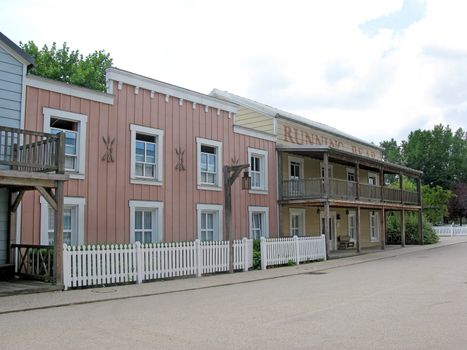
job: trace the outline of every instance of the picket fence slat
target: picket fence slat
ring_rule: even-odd
[[[135,282],[140,283],[144,281],[183,276],[199,276],[203,274],[228,271],[229,267],[229,241],[216,241],[202,242],[198,240],[191,242],[183,242],[148,244],[122,244],[82,246],[70,246],[64,245],[63,249],[64,269],[64,281],[65,289],[76,287]],[[247,270],[253,266],[253,244],[252,239],[234,240],[234,269],[239,270]]]
[[[305,261],[322,260],[326,260],[326,252],[325,239],[324,234],[320,236],[312,237],[299,237],[295,236],[291,238],[277,238],[271,239],[261,238],[261,266],[263,270],[270,266],[287,264],[291,261],[297,264]]]
[[[467,226],[461,226],[448,225],[444,226],[434,226],[433,229],[438,236],[463,236],[467,235]]]

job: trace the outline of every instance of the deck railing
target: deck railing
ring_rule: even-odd
[[[53,268],[54,246],[18,244],[12,244],[11,247],[13,256],[15,260],[15,273],[16,275],[33,279],[48,281],[52,281],[53,275]]]
[[[30,172],[43,172],[56,171],[60,170],[60,148],[65,146],[60,144],[62,142],[60,135],[25,130],[0,126],[0,165],[6,165],[11,170]]]
[[[365,184],[357,184],[356,182],[333,178],[329,179],[328,193],[326,193],[325,179],[321,178],[294,179],[290,180],[283,180],[281,186],[281,194],[283,200],[298,199],[318,199],[327,197],[333,199],[356,200],[358,194],[358,200],[372,202],[400,203],[418,205],[419,203],[419,194],[415,192],[397,189],[388,187]]]

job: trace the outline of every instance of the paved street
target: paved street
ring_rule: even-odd
[[[0,314],[0,348],[5,349],[100,348],[181,349],[467,349],[467,242],[433,249],[419,251],[409,254],[329,269],[318,273],[304,274],[233,285],[120,300],[4,314]]]

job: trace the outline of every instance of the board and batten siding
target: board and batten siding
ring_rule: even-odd
[[[275,133],[274,132],[274,118],[265,115],[244,107],[239,107],[238,111],[235,116],[234,122],[236,126],[237,125],[248,128],[271,134]]]
[[[276,236],[276,205],[275,146],[273,142],[238,134],[233,132],[233,120],[227,112],[211,108],[205,111],[205,106],[198,104],[193,109],[193,103],[185,100],[180,104],[179,98],[170,97],[166,103],[166,95],[155,93],[151,99],[151,91],[141,88],[136,95],[134,86],[122,84],[120,91],[115,82],[114,89],[115,97],[113,106],[27,86],[26,111],[26,128],[34,130],[43,130],[43,106],[88,115],[85,180],[70,179],[65,185],[65,196],[86,198],[84,240],[86,244],[105,243],[124,243],[130,240],[129,200],[158,201],[164,202],[163,241],[185,241],[197,238],[197,204],[223,204],[223,191],[197,190],[197,156],[196,137],[222,141],[223,164],[230,164],[233,158],[238,159],[240,164],[247,162],[248,146],[268,151],[268,194],[254,194],[241,190],[241,181],[237,180],[232,189],[233,229],[236,238],[248,236],[248,206],[270,207],[269,224],[270,236]],[[162,186],[130,183],[131,143],[130,124],[140,125],[164,130],[163,182]],[[38,243],[40,239],[40,206],[38,193],[32,192],[24,195],[22,215],[22,243]],[[100,160],[106,150],[102,137],[116,139],[113,147],[114,163]],[[185,171],[174,170],[178,160],[175,150],[178,146],[185,151],[184,158]]]
[[[24,68],[22,63],[20,62],[0,46],[0,126],[19,128],[21,123],[21,108],[23,85],[23,74]],[[0,264],[6,263],[7,254],[8,216],[8,190],[0,190]]]

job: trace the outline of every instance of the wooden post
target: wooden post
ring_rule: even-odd
[[[24,195],[24,191],[19,191],[16,195],[15,192],[9,192],[9,201],[8,205],[9,211],[8,223],[9,229],[7,239],[7,260],[12,264],[16,263],[14,262],[15,256],[11,252],[11,246],[12,242],[16,244],[17,234],[17,209]]]
[[[326,152],[324,152],[323,157],[324,177],[324,198],[329,198],[329,187],[330,189],[329,182],[329,160],[328,153]]]
[[[330,210],[329,203],[327,200],[324,205],[325,214],[324,217],[324,223],[326,242],[326,255],[327,259],[329,259],[330,251],[330,229],[329,224]]]
[[[405,247],[405,213],[403,208],[402,207],[401,214],[400,224],[401,230],[401,247]]]
[[[355,167],[355,173],[356,179],[355,177],[356,183],[356,199],[359,200],[360,195],[359,182],[360,184],[359,167],[359,162],[356,162]]]
[[[402,205],[404,203],[403,192],[402,193],[403,189],[403,177],[402,173],[399,173],[399,185],[400,191],[401,201],[400,201]]]
[[[380,191],[381,201],[384,202],[384,183],[385,185],[384,178],[384,172],[382,166],[380,169]]]
[[[64,185],[62,181],[57,181],[55,193],[55,201],[57,205],[57,208],[54,213],[55,214],[54,221],[54,278],[56,286],[63,286],[63,223],[63,217],[64,195],[63,189]]]
[[[382,209],[382,217],[381,228],[382,226],[381,233],[381,249],[384,250],[385,250],[386,246],[386,212],[384,206]]]
[[[356,221],[356,245],[357,253],[360,253],[361,251],[360,237],[361,227],[361,210],[360,206],[357,206]]]
[[[423,221],[422,214],[423,216],[423,209],[421,185],[421,178],[419,177],[418,176],[416,182],[417,186],[418,198],[418,202],[420,206],[420,208],[418,211],[418,226],[419,240],[419,244],[422,245],[424,244]]]

